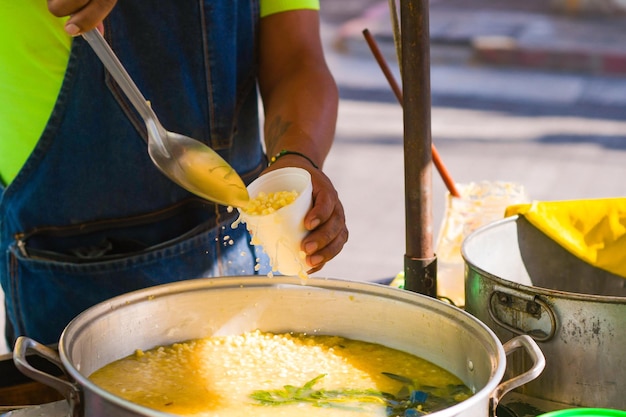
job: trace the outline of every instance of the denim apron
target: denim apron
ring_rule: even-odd
[[[61,91],[52,114],[38,144],[13,182],[1,192],[0,215],[1,282],[6,296],[7,338],[11,344],[16,336],[27,335],[43,343],[56,343],[66,324],[84,309],[117,295],[145,287],[187,279],[215,276],[262,274],[268,273],[267,258],[253,247],[244,226],[231,228],[237,214],[190,194],[160,173],[148,157],[145,126],[83,38],[75,38]],[[220,153],[248,183],[258,176],[266,162],[259,139],[256,82],[256,48],[259,13],[257,1],[221,0],[120,0],[105,22],[105,36],[167,129],[204,141]]]

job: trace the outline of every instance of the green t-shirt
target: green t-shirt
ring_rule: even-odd
[[[57,18],[48,12],[46,1],[40,0],[7,0],[0,3],[0,181],[5,184],[10,183],[17,174],[35,146],[45,127],[54,105],[62,83],[70,53],[71,39],[64,31],[65,18]],[[319,10],[319,0],[261,0],[261,17],[287,10],[302,9],[310,9]]]
[[[10,182],[20,169],[34,147],[46,124],[57,97],[64,75],[69,55],[71,39],[63,30],[64,20],[56,18],[48,12],[46,2],[39,0],[11,1],[0,1],[0,168],[0,177],[5,184]]]

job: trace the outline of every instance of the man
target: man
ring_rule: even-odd
[[[19,165],[11,171],[6,160],[0,160],[0,173],[4,182],[0,204],[1,279],[6,299],[8,341],[23,333],[44,343],[54,343],[68,321],[87,307],[118,294],[152,285],[197,277],[247,274],[267,272],[267,266],[242,227],[230,229],[234,214],[220,206],[198,199],[166,178],[152,164],[147,154],[145,126],[80,34],[98,26],[167,129],[205,142],[219,152],[247,182],[270,170],[290,166],[301,167],[312,173],[313,205],[304,222],[310,233],[301,244],[313,273],[340,252],[348,236],[342,205],[332,184],[320,169],[333,141],[337,109],[337,89],[325,63],[319,36],[318,4],[300,0],[294,2],[221,0],[217,1],[109,0],[48,0],[50,15],[36,0],[4,7],[5,33],[0,77],[1,101],[10,110],[0,127],[2,147],[32,146],[23,151]],[[257,90],[263,100],[265,153],[259,139]],[[279,155],[268,168],[266,156]],[[32,88],[39,83],[48,83],[47,88]],[[38,109],[38,115],[29,115],[29,109]]]

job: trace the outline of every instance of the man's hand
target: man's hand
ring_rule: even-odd
[[[311,268],[307,273],[313,273],[319,271],[329,261],[339,254],[348,239],[349,234],[345,221],[345,213],[337,192],[330,180],[320,169],[313,168],[306,160],[298,156],[288,155],[275,162],[267,171],[280,168],[296,166],[307,170],[311,175],[313,189],[312,196],[312,206],[304,220],[304,227],[311,232],[302,240],[301,248],[306,254],[307,263]]]
[[[312,267],[307,273],[313,273],[318,271],[341,251],[348,238],[348,231],[345,220],[345,213],[337,192],[328,177],[319,170],[311,171],[313,187],[313,205],[304,220],[305,227],[310,231],[309,235],[303,239],[302,248],[307,256],[307,263]]]
[[[102,32],[103,31],[102,20],[108,15],[115,5],[117,0],[48,0],[48,8],[51,13],[58,17],[71,16],[69,20],[66,22],[65,29],[68,34],[72,36],[77,36],[96,27]]]

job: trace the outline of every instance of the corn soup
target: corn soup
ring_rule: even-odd
[[[268,192],[270,193],[261,192],[254,198],[250,200],[244,209],[244,213],[251,215],[265,215],[273,213],[281,208],[286,206],[294,202],[298,196],[298,192],[294,190],[295,191],[290,191]]]
[[[295,334],[275,334],[256,331],[237,335],[204,338],[143,351],[109,364],[92,374],[90,378],[94,383],[122,398],[161,411],[185,416],[274,417],[292,417],[302,412],[308,417],[322,416],[352,417],[421,415],[453,405],[468,398],[472,393],[458,378],[434,364],[410,354],[380,345],[334,336]]]

